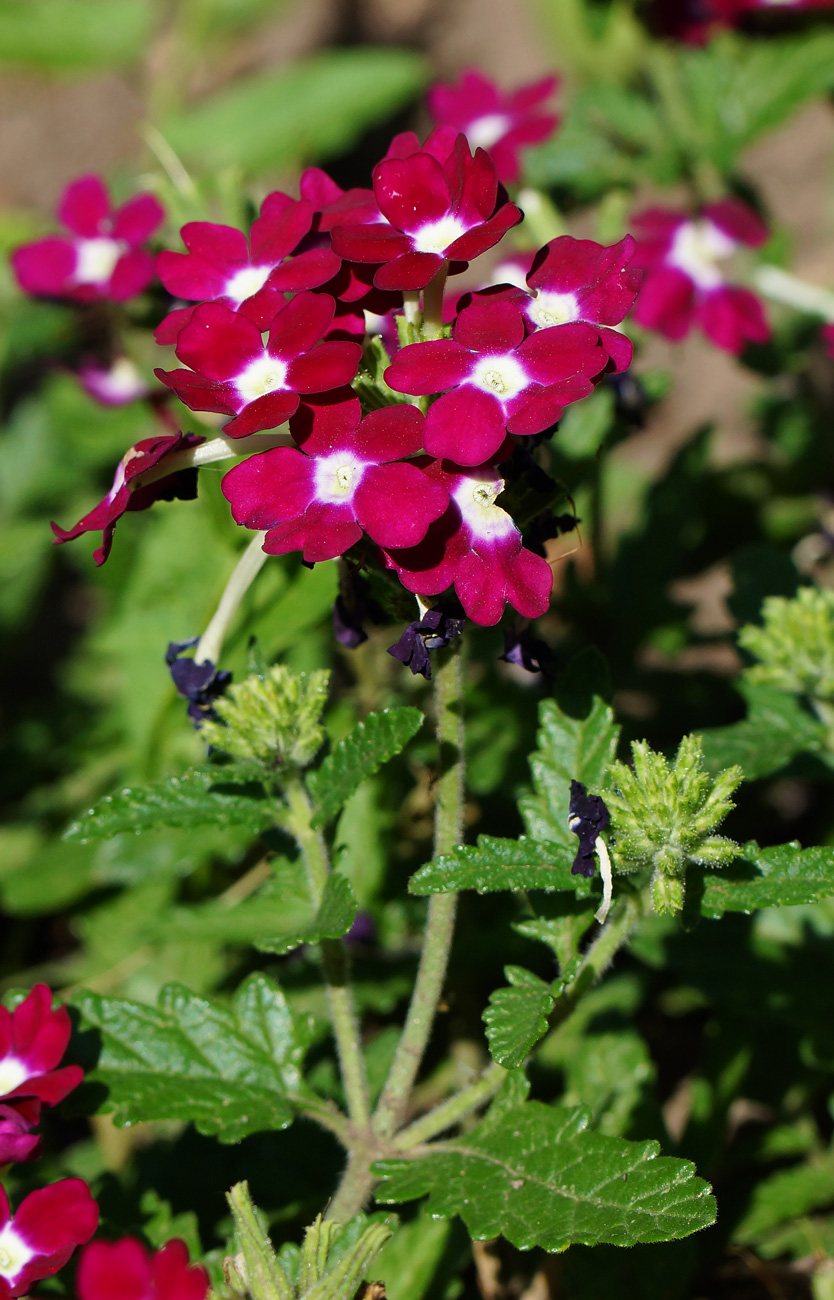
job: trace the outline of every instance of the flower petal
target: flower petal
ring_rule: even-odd
[[[408,250],[380,267],[374,277],[374,284],[378,289],[385,290],[416,291],[426,287],[444,265],[444,258],[438,254],[418,252]]]
[[[425,449],[431,456],[448,458],[463,466],[480,465],[490,459],[504,440],[506,425],[502,406],[493,396],[470,385],[467,385],[442,396],[431,406],[426,418]]]
[[[188,222],[181,228],[181,236],[184,244],[189,251],[225,273],[232,273],[241,267],[249,264],[249,248],[245,235],[238,229],[224,224],[208,222]]]
[[[449,188],[441,165],[429,154],[421,152],[406,159],[383,160],[375,168],[373,174],[373,189],[378,207],[387,220],[397,229],[410,233],[427,224],[438,221],[449,213],[451,205]]]
[[[278,311],[271,324],[267,349],[270,355],[284,359],[294,358],[307,351],[319,342],[331,324],[335,310],[335,301],[330,295],[301,292]]]
[[[223,294],[228,278],[227,274],[196,254],[165,250],[158,254],[156,261],[156,272],[163,285],[173,296],[191,300],[205,300],[217,298]]]
[[[78,235],[87,238],[93,238],[102,233],[110,233],[102,229],[108,221],[111,211],[109,193],[101,178],[91,174],[77,179],[66,188],[59,204],[57,215],[62,224]]]
[[[461,311],[454,328],[454,340],[474,352],[505,353],[516,349],[523,342],[526,332],[523,318],[519,310],[508,302],[487,301],[483,299],[476,299]]]
[[[354,508],[357,520],[373,540],[385,547],[407,548],[418,544],[424,537],[430,524],[444,514],[449,502],[448,493],[440,484],[429,480],[417,466],[400,462],[368,467],[354,495]]]
[[[384,374],[385,381],[394,391],[415,395],[428,395],[444,391],[466,381],[473,367],[474,359],[469,351],[456,340],[443,339],[413,343],[399,350]]]
[[[235,523],[257,530],[270,529],[278,523],[301,517],[315,498],[315,462],[295,448],[276,448],[249,457],[226,473],[222,481],[222,492],[229,502]]]
[[[576,322],[553,326],[538,330],[524,341],[518,351],[518,357],[533,380],[544,385],[549,385],[573,375],[597,375],[605,368],[606,356],[601,344],[598,330],[588,324]]]
[[[215,381],[231,380],[245,369],[251,362],[265,355],[260,331],[254,324],[222,303],[202,303],[195,309],[190,320],[180,333],[177,341],[176,354],[181,361],[202,376]]]
[[[70,279],[76,268],[77,256],[74,246],[62,236],[48,236],[43,239],[21,246],[12,253],[10,260],[19,285],[25,292],[35,296],[50,296],[59,297],[72,290]]]
[[[135,246],[150,238],[165,218],[165,210],[154,194],[142,193],[134,196],[118,209],[113,219],[113,236]]]
[[[268,393],[245,406],[234,419],[224,425],[223,430],[226,435],[235,438],[275,428],[286,422],[297,410],[299,403],[299,398],[296,392],[280,390]]]
[[[309,352],[290,361],[287,373],[287,382],[297,393],[310,394],[323,392],[342,387],[350,383],[356,374],[361,356],[361,345],[345,341],[333,341],[319,344]]]
[[[120,258],[116,264],[108,288],[108,296],[115,301],[125,301],[144,291],[154,278],[154,260],[150,253],[140,249],[131,249]]]
[[[76,1286],[80,1300],[150,1300],[152,1279],[151,1266],[147,1251],[137,1239],[126,1238],[116,1242],[95,1241],[86,1247],[81,1256],[76,1277]],[[175,1297],[160,1296],[155,1300],[175,1300]]]
[[[283,524],[269,531],[265,539],[263,549],[267,554],[281,554],[300,549],[306,562],[321,562],[337,558],[362,538],[362,530],[353,518],[350,508],[325,505],[313,505],[302,518]]]
[[[370,413],[361,422],[353,442],[356,451],[364,461],[378,464],[414,455],[423,449],[425,419],[422,413],[417,407],[402,404],[388,406]]]

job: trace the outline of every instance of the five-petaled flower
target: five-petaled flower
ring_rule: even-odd
[[[83,1073],[79,1066],[58,1067],[69,1042],[71,1027],[68,1010],[63,1006],[52,1009],[52,991],[44,984],[37,984],[13,1011],[0,1006],[0,1100],[5,1102],[24,1097],[35,1097],[46,1104],[57,1104],[82,1081]]]
[[[549,76],[511,91],[504,91],[477,70],[465,70],[457,84],[437,84],[429,90],[427,100],[429,109],[437,124],[451,126],[464,133],[473,148],[482,148],[490,154],[501,182],[508,184],[518,180],[520,172],[519,152],[523,148],[543,141],[551,135],[558,122],[556,114],[542,110],[542,106],[551,98],[558,86],[558,78]]]
[[[398,352],[384,378],[395,391],[417,395],[444,393],[429,409],[426,421],[425,450],[434,456],[445,457],[462,465],[479,465],[497,454],[507,434],[532,435],[546,430],[558,420],[566,404],[588,395],[609,360],[595,327],[579,322],[527,334],[523,315],[513,303],[492,300],[486,295],[460,311],[451,338],[415,343]]]
[[[0,1187],[0,1298],[21,1296],[27,1293],[35,1281],[53,1275],[66,1263],[77,1246],[87,1242],[92,1236],[98,1224],[98,1208],[85,1182],[78,1178],[67,1178],[32,1192],[23,1199],[16,1213],[12,1216],[5,1191]]]
[[[750,290],[728,283],[719,265],[743,246],[756,248],[767,240],[767,229],[757,215],[738,199],[726,199],[707,205],[698,219],[666,208],[647,209],[634,217],[639,240],[633,263],[646,271],[634,312],[635,321],[674,340],[683,338],[696,323],[717,347],[737,354],[747,342],[765,342],[771,335],[760,301]]]
[[[138,194],[117,209],[113,209],[107,188],[99,177],[89,174],[69,184],[60,201],[57,215],[70,236],[51,235],[19,247],[11,254],[11,263],[21,288],[33,296],[63,298],[83,302],[99,299],[126,300],[143,291],[154,277],[153,257],[140,246],[154,233],[164,218],[164,209],[152,194]]]
[[[373,177],[374,196],[386,223],[339,225],[332,230],[332,246],[339,255],[354,262],[379,264],[373,283],[381,289],[412,291],[423,289],[448,262],[454,270],[463,270],[467,262],[497,244],[506,231],[522,219],[521,213],[500,188],[494,164],[481,148],[472,157],[465,137],[440,126],[429,137],[421,148],[408,132],[394,141],[394,153],[375,166]]]
[[[183,1241],[174,1238],[152,1255],[136,1238],[124,1238],[114,1242],[96,1241],[87,1246],[80,1256],[76,1286],[79,1300],[205,1300],[209,1285],[208,1275],[201,1266],[189,1264],[188,1249]]]
[[[419,452],[423,443],[424,419],[413,406],[397,405],[378,410],[361,419],[360,402],[351,396],[345,400],[306,407],[292,423],[292,432],[304,449],[280,448],[255,455],[233,468],[224,478],[223,488],[237,523],[268,531],[262,549],[273,555],[301,549],[304,560],[314,562],[336,558],[361,539],[363,530],[381,546],[410,547],[423,539],[430,524],[445,512],[449,494],[415,465],[400,460]]]
[[[257,325],[219,301],[198,305],[177,338],[176,356],[190,368],[168,372],[157,368],[155,373],[192,410],[217,412],[234,417],[223,427],[226,434],[238,438],[282,424],[297,411],[302,395],[319,394],[348,385],[356,374],[361,352],[359,344],[346,341],[321,341],[333,319],[336,304],[330,295],[301,292],[277,311],[270,324],[266,344]]]

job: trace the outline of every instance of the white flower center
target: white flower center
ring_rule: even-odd
[[[317,460],[315,466],[315,493],[319,501],[331,504],[345,504],[351,499],[364,473],[365,463],[351,458],[349,453],[341,451]]]
[[[468,380],[484,391],[490,392],[502,401],[510,400],[527,387],[530,381],[523,368],[516,358],[514,354],[483,355],[478,361]]]
[[[121,357],[113,363],[109,369],[95,370],[89,373],[88,378],[90,385],[97,395],[103,395],[105,399],[117,402],[126,402],[143,394],[147,389],[138,367],[128,357]]]
[[[684,272],[701,290],[711,290],[716,288],[724,281],[716,263],[732,255],[737,246],[736,242],[709,220],[682,223],[676,231],[666,261]]]
[[[7,1056],[0,1061],[0,1097],[6,1096],[27,1079],[31,1076],[28,1067],[22,1062],[13,1056]]]
[[[450,213],[435,222],[429,223],[423,226],[413,234],[412,238],[414,250],[419,252],[437,254],[443,253],[448,246],[466,232],[467,228],[459,219]]]
[[[479,147],[488,150],[512,128],[512,121],[508,115],[499,113],[484,115],[470,123],[465,132],[468,139],[473,148]]]
[[[509,514],[495,504],[497,496],[504,490],[504,479],[493,477],[489,470],[474,471],[462,478],[451,493],[461,512],[465,524],[476,537],[486,541],[499,539],[517,531]]]
[[[537,328],[546,328],[578,320],[580,316],[580,308],[575,294],[566,292],[540,292],[527,308],[527,314]]]
[[[237,271],[228,281],[225,287],[224,296],[230,298],[238,305],[258,292],[264,285],[272,269],[268,266],[249,266]]]
[[[235,386],[244,402],[249,403],[266,394],[286,387],[287,364],[281,360],[264,353],[264,355],[251,362],[247,368],[236,377]]]
[[[73,279],[77,284],[101,284],[109,281],[119,259],[127,249],[127,245],[121,241],[106,237],[78,240],[75,245],[77,259]]]
[[[11,1223],[7,1223],[0,1231],[0,1275],[8,1281],[13,1282],[25,1266],[37,1253],[28,1246],[14,1229]]]

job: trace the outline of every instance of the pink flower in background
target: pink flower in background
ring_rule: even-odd
[[[413,463],[402,463],[399,458],[418,454],[423,444],[424,417],[414,406],[398,405],[375,411],[361,419],[360,401],[352,397],[344,401],[304,408],[291,430],[304,449],[279,448],[250,457],[227,473],[222,484],[236,522],[250,528],[268,530],[263,549],[272,555],[300,549],[306,561],[334,559],[360,540],[363,530],[382,546],[410,546],[422,540],[430,524],[445,512],[449,494]]]
[[[83,1073],[79,1066],[58,1067],[69,1042],[71,1027],[68,1011],[63,1005],[52,1010],[52,993],[46,984],[37,984],[13,1011],[0,1006],[0,1098],[3,1102],[23,1097],[35,1097],[48,1104],[57,1104],[82,1081]]]
[[[104,405],[121,406],[147,396],[151,390],[149,384],[133,361],[123,355],[113,361],[108,367],[91,362],[82,365],[78,371],[78,378],[83,388],[96,400]]]
[[[13,1297],[26,1294],[36,1280],[54,1275],[67,1261],[76,1247],[88,1241],[98,1225],[98,1208],[85,1182],[78,1178],[67,1178],[30,1193],[22,1201],[16,1213],[12,1216],[5,1191],[0,1187],[0,1297]]]
[[[422,595],[437,595],[452,584],[467,616],[481,625],[494,625],[500,619],[507,602],[526,618],[537,618],[547,610],[552,586],[552,572],[546,560],[523,548],[521,535],[509,514],[495,503],[505,484],[491,465],[466,468],[448,461],[427,463],[425,475],[444,486],[451,498],[445,514],[429,528],[424,541],[407,549],[384,549],[385,564],[396,571],[402,584],[410,591]]]
[[[337,273],[341,261],[328,246],[298,249],[313,226],[313,205],[305,198],[295,200],[280,191],[266,196],[248,237],[233,227],[207,222],[189,222],[180,230],[187,252],[162,251],[156,261],[157,274],[167,290],[176,297],[196,301],[220,301],[264,330],[284,301],[284,294],[320,287]],[[171,313],[155,332],[158,343],[173,343],[192,312],[186,308]]]
[[[821,330],[821,336],[829,356],[834,360],[834,324],[825,324]]]
[[[36,1158],[40,1153],[41,1137],[32,1131],[40,1120],[41,1101],[37,1098],[29,1097],[16,1100],[7,1104],[0,1104],[0,1167]]]
[[[152,1254],[136,1239],[124,1238],[115,1242],[96,1241],[87,1246],[80,1256],[76,1284],[79,1300],[205,1300],[209,1285],[208,1275],[201,1266],[189,1265],[188,1247],[179,1239],[171,1240],[161,1249]]]
[[[800,13],[810,10],[832,8],[834,0],[656,0],[655,13],[658,27],[665,34],[692,44],[702,44],[720,29],[736,24],[747,14],[765,12],[776,15],[781,14]]]
[[[682,339],[696,323],[717,347],[738,354],[747,342],[764,342],[771,334],[760,301],[750,290],[727,283],[721,265],[742,247],[757,247],[766,241],[768,231],[758,216],[738,199],[726,199],[706,206],[697,219],[667,208],[652,208],[635,215],[633,221],[639,240],[633,263],[646,271],[634,312],[635,321],[674,340]]]
[[[196,469],[190,468],[175,470],[145,486],[134,486],[136,480],[175,453],[195,447],[206,440],[199,435],[178,433],[173,435],[160,435],[143,440],[130,449],[118,465],[111,489],[103,499],[70,530],[65,530],[53,522],[51,526],[57,543],[64,543],[90,531],[102,531],[102,542],[93,554],[97,565],[103,564],[109,555],[116,525],[125,512],[148,509],[156,500],[195,499],[197,491]]]
[[[522,314],[513,304],[483,297],[462,310],[453,329],[453,338],[415,343],[400,350],[385,373],[385,380],[396,391],[418,395],[444,393],[430,408],[426,419],[425,450],[434,457],[446,457],[462,465],[478,465],[496,455],[507,433],[528,435],[542,432],[558,420],[565,405],[589,394],[609,359],[600,344],[598,329],[582,323],[567,324],[556,330],[540,330],[528,336]]]
[[[334,320],[335,302],[329,295],[302,291],[280,309],[272,319],[266,344],[257,325],[220,302],[203,304],[196,308],[177,339],[176,356],[190,368],[169,372],[159,369],[154,372],[192,410],[217,412],[235,417],[224,426],[224,433],[236,438],[280,425],[297,411],[301,395],[323,393],[349,384],[356,373],[362,350],[358,344],[345,341],[320,342]]]
[[[450,131],[441,127],[430,136],[423,147],[406,154],[414,138],[408,133],[396,138],[388,157],[377,165],[373,174],[375,200],[387,224],[336,225],[332,232],[333,249],[342,257],[354,262],[378,264],[373,283],[380,289],[413,291],[425,288],[447,261],[457,264],[454,269],[463,269],[467,261],[494,246],[523,216],[517,207],[508,201],[499,186],[494,165],[482,149],[471,155],[464,135],[458,135],[450,145]]]
[[[20,247],[11,254],[11,263],[21,288],[32,296],[66,298],[82,302],[100,299],[124,301],[143,291],[154,277],[153,257],[140,246],[156,231],[164,217],[164,209],[152,194],[138,194],[114,211],[105,183],[98,177],[90,174],[71,183],[64,192],[57,211],[59,219],[69,232],[69,236],[51,235]]]
[[[558,78],[549,76],[511,91],[503,91],[479,71],[465,70],[457,84],[437,84],[430,89],[427,96],[429,110],[437,124],[451,126],[464,133],[473,148],[482,148],[490,154],[501,182],[508,184],[518,180],[520,172],[519,152],[522,148],[541,142],[551,135],[558,123],[557,114],[543,111],[543,106],[554,94],[558,86]]]

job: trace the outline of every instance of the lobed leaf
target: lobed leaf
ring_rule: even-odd
[[[426,1155],[408,1160],[383,1160],[373,1167],[383,1184],[374,1195],[382,1202],[408,1201],[429,1194],[429,1213],[440,1217],[461,1216],[476,1241],[502,1235],[521,1250],[537,1246],[557,1252],[574,1243],[630,1246],[640,1242],[668,1241],[689,1235],[715,1222],[715,1205],[707,1184],[694,1176],[694,1167],[686,1161],[658,1156],[657,1142],[636,1143],[587,1131],[587,1112],[530,1102],[506,1108],[496,1107],[472,1133],[453,1142],[439,1143]]]
[[[335,745],[318,769],[308,776],[308,787],[317,807],[313,821],[313,826],[320,826],[336,814],[365,778],[373,774],[385,763],[401,751],[422,725],[424,715],[414,707],[398,707],[371,714]]]
[[[493,992],[483,1016],[491,1054],[497,1063],[509,1069],[521,1066],[532,1048],[548,1031],[548,1017],[554,1006],[554,998],[549,985],[533,973],[523,968],[510,966],[504,971],[511,987],[499,989]]]
[[[254,974],[238,988],[230,1009],[207,1001],[179,985],[167,985],[160,994],[158,1008],[83,991],[73,999],[87,1026],[100,1031],[102,1042],[100,1058],[88,1081],[105,1085],[109,1092],[102,1109],[113,1112],[119,1126],[145,1120],[191,1120],[202,1134],[215,1134],[224,1142],[235,1142],[250,1133],[287,1127],[294,1115],[286,1093],[298,1091],[301,1085],[299,1067],[309,1038],[306,1022],[294,1022],[282,992],[263,975]]]
[[[702,878],[703,893],[699,902],[702,915],[714,918],[729,912],[751,912],[760,908],[813,903],[834,896],[834,847],[819,846],[803,849],[797,840],[785,844],[762,849],[753,841],[745,845],[742,854],[734,863],[718,872],[706,872]]]
[[[585,717],[574,717],[563,711],[555,700],[544,700],[540,707],[540,727],[537,738],[538,749],[530,757],[534,791],[520,798],[519,806],[528,834],[534,839],[572,848],[571,860],[575,854],[578,841],[568,827],[570,781],[575,779],[589,786],[601,784],[615,755],[619,732],[612,709],[596,694]]]
[[[516,840],[481,835],[476,846],[461,846],[448,855],[443,855],[419,869],[409,881],[409,891],[413,894],[422,895],[472,889],[480,893],[510,890],[568,890],[584,897],[590,892],[593,882],[570,872],[575,856],[575,846],[539,841],[523,836]]]

